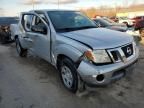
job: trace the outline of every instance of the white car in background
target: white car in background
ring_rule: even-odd
[[[135,41],[137,42],[135,43],[140,43],[138,42],[142,40],[142,39],[138,30],[135,30],[134,27],[130,27],[132,28],[127,28],[129,29],[125,32],[128,34],[134,37]]]
[[[127,27],[130,27],[134,25],[135,21],[135,20],[130,19],[126,17],[119,17],[118,20],[119,18],[119,23],[123,23],[127,25]]]

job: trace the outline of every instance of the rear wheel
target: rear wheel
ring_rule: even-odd
[[[73,61],[67,58],[64,58],[60,63],[59,68],[60,72],[60,76],[63,83],[66,88],[70,91],[74,93],[77,91],[78,87],[78,81],[77,72],[74,64]]]
[[[16,48],[17,52],[20,57],[26,57],[27,55],[27,49],[22,48],[18,38],[17,37],[15,41],[16,43]]]

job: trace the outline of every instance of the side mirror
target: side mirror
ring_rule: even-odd
[[[31,27],[31,30],[34,32],[45,34],[47,34],[47,29],[45,25],[35,25]]]
[[[96,26],[98,27],[102,27],[100,23],[99,22],[95,22]]]
[[[96,24],[99,26],[97,27],[102,27],[100,23]]]

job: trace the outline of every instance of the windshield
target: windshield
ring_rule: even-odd
[[[91,28],[96,28],[96,24],[94,22],[84,15],[82,13],[73,11],[49,11],[48,14],[52,23],[54,27],[57,32],[66,32],[76,30]]]

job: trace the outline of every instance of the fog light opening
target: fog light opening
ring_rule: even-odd
[[[98,75],[97,75],[96,79],[98,82],[102,82],[104,79],[104,75],[102,74]]]

